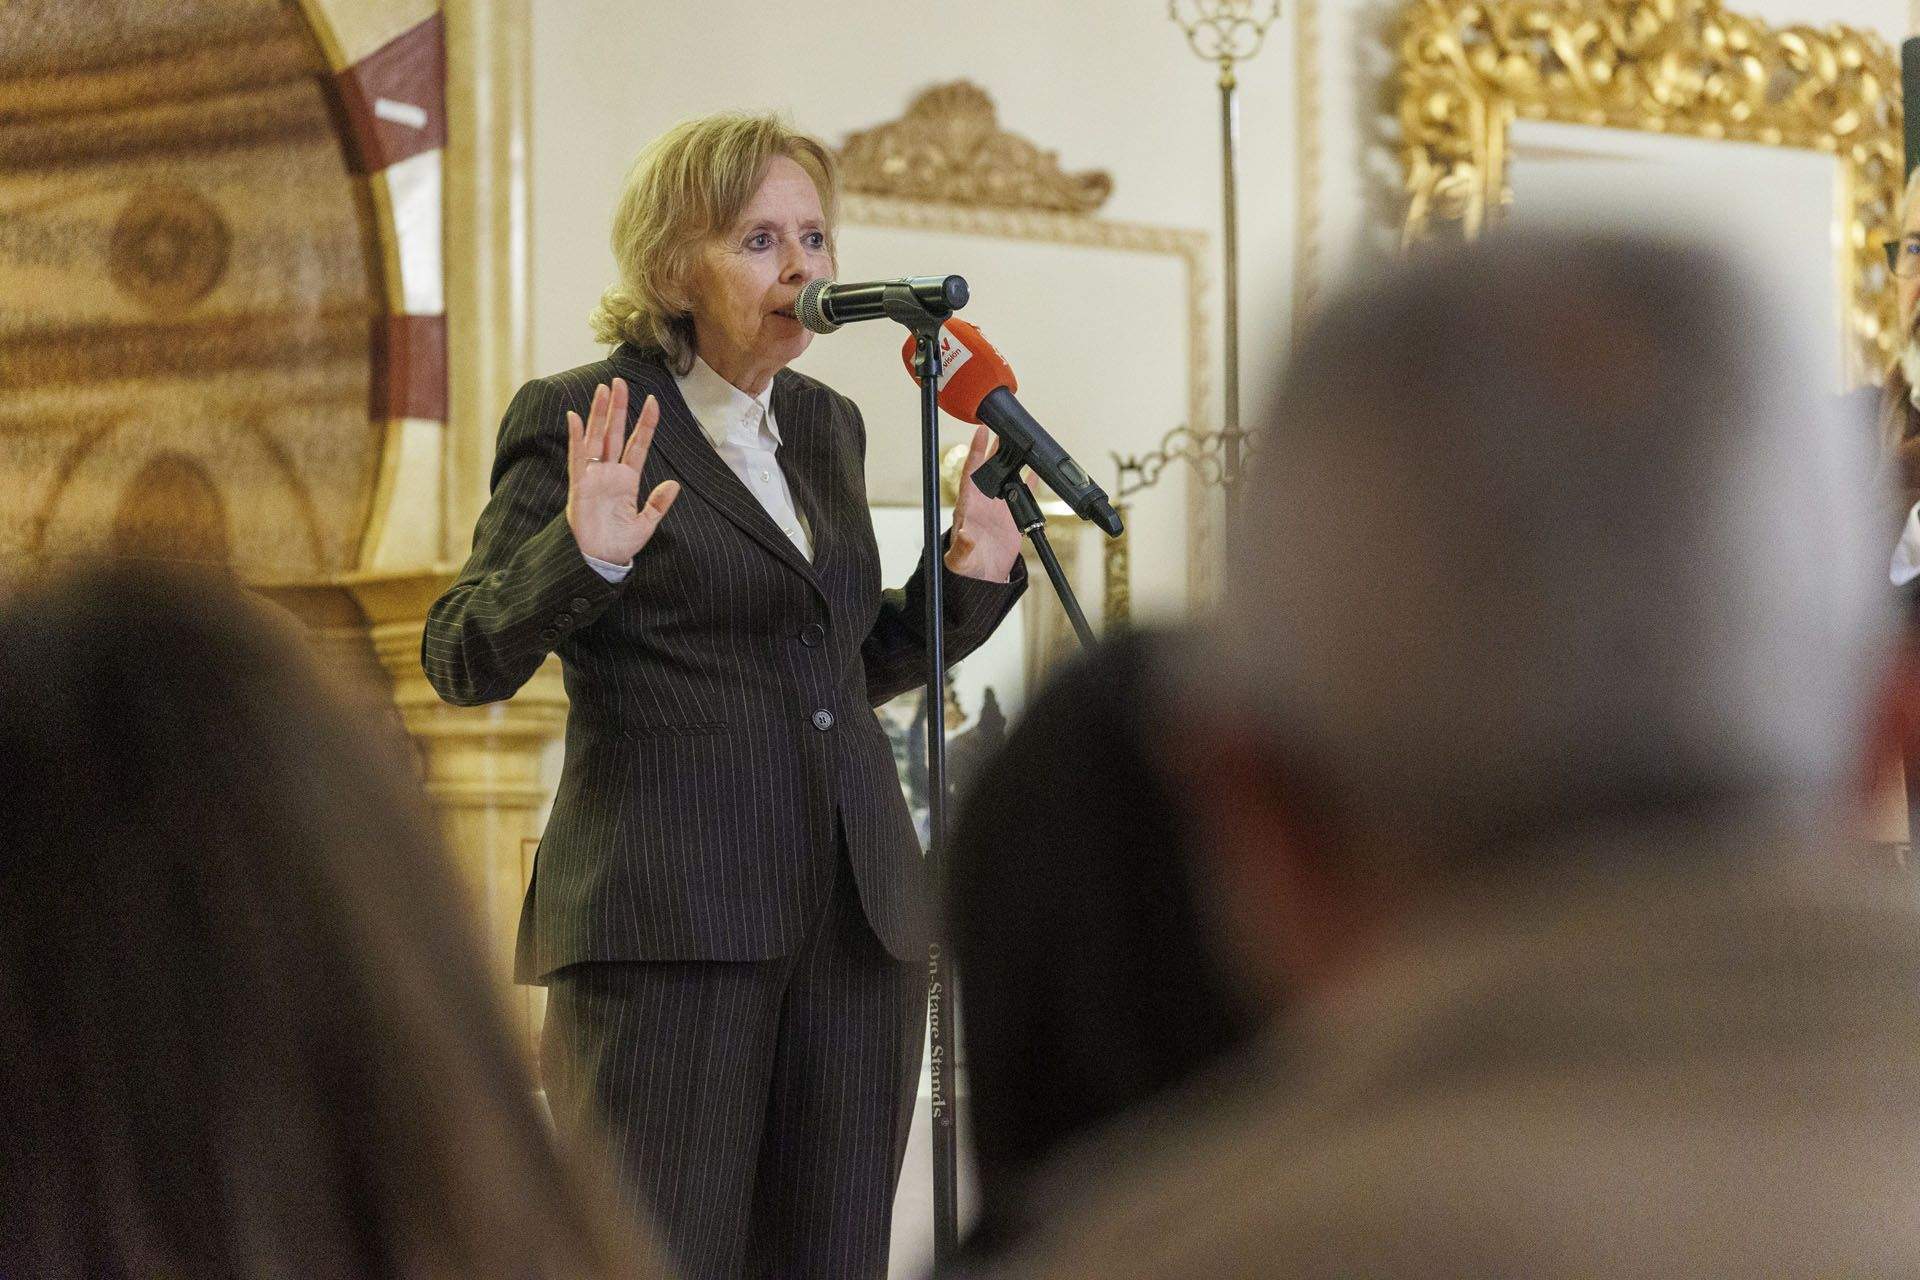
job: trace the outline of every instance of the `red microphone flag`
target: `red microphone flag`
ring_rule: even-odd
[[[939,406],[950,416],[972,423],[980,422],[978,411],[981,403],[993,390],[1004,387],[1011,393],[1017,391],[1017,380],[1007,362],[975,325],[956,318],[950,318],[942,324],[938,341],[941,370],[939,381]],[[914,374],[915,339],[909,335],[902,349],[903,360],[910,374]]]

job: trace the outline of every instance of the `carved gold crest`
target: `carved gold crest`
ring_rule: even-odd
[[[848,192],[970,206],[1037,209],[1073,213],[1091,213],[1110,197],[1113,179],[1105,172],[1064,173],[1055,154],[1000,128],[994,103],[984,90],[968,81],[957,81],[920,92],[901,119],[850,135],[840,153],[843,187]]]

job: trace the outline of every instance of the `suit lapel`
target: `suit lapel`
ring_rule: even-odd
[[[622,343],[610,356],[610,362],[634,385],[629,401],[629,427],[648,393],[657,397],[661,412],[653,444],[671,464],[683,483],[819,591],[819,584],[814,569],[719,455],[682,398],[675,380],[662,365]],[[783,438],[787,437],[786,418],[777,406]],[[805,508],[817,531],[821,526],[812,508]],[[820,534],[815,533],[817,554]]]
[[[797,508],[806,519],[811,537],[813,555],[811,569],[817,580],[826,581],[825,566],[833,550],[835,529],[827,506],[830,491],[832,456],[832,423],[825,411],[825,397],[784,371],[775,377],[770,403],[781,434],[780,460]]]

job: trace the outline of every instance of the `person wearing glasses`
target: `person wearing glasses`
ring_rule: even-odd
[[[1916,313],[1920,311],[1920,169],[1908,179],[1902,205],[1903,214],[1900,235],[1885,246],[1896,289],[1901,339],[1898,357],[1888,373],[1880,399],[1879,426],[1885,465],[1898,470],[1889,487],[1899,496],[1904,520],[1889,571],[1894,585],[1903,586],[1920,578],[1920,337],[1915,334]]]

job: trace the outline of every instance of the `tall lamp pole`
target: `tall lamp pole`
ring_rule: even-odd
[[[1218,65],[1221,120],[1223,190],[1224,320],[1224,418],[1222,434],[1223,481],[1230,516],[1234,507],[1242,468],[1242,442],[1239,406],[1239,286],[1237,197],[1239,129],[1236,64],[1258,55],[1268,30],[1279,17],[1279,0],[1169,0],[1168,17],[1182,30],[1196,55]]]

